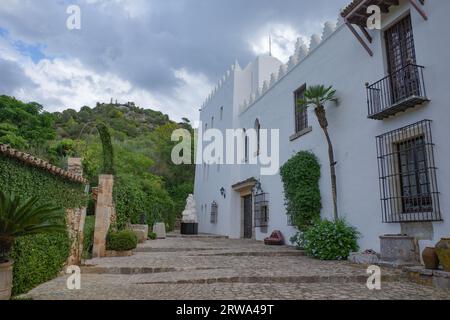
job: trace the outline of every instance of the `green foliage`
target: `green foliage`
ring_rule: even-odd
[[[24,200],[14,195],[10,195],[0,190],[0,263],[2,258],[7,258],[10,253],[14,239],[21,236],[39,234],[62,233],[66,232],[66,229],[63,212],[59,207],[55,207],[47,203],[42,204],[38,204],[40,198],[34,197]]]
[[[47,141],[55,138],[56,135],[53,126],[54,122],[54,118],[49,112],[43,112],[43,107],[36,103],[24,103],[11,97],[5,96],[0,96],[0,143],[6,143],[10,144],[14,147],[22,149],[26,149],[43,145]]]
[[[156,240],[157,238],[157,234],[153,232],[150,231],[148,235],[148,238],[151,240]]]
[[[63,208],[79,208],[86,205],[86,197],[83,184],[71,182],[40,169],[26,166],[14,159],[0,156],[0,190],[5,190],[23,198],[37,197],[40,204],[48,203],[54,206],[59,206]],[[69,254],[69,236],[65,233],[61,235],[36,235],[17,238],[13,246],[11,257],[14,261],[13,294],[20,294],[43,282],[52,279],[61,269]]]
[[[343,260],[347,259],[350,253],[358,250],[359,249],[357,241],[360,235],[358,231],[353,227],[348,225],[344,220],[338,219],[337,221],[333,222],[326,220],[319,220],[310,228],[305,232],[301,238],[303,242],[301,246],[305,249],[308,255],[323,260]]]
[[[38,235],[21,237],[16,239],[11,257],[14,261],[13,274],[13,295],[18,295],[26,292],[38,285],[56,277],[61,270],[69,255],[70,244],[70,240],[67,233],[53,235]]]
[[[171,141],[172,131],[181,128],[194,132],[188,119],[179,124],[172,122],[167,115],[152,110],[140,108],[131,103],[125,105],[109,104],[98,104],[94,109],[84,105],[79,112],[71,109],[51,114],[44,112],[42,106],[34,103],[27,104],[10,97],[0,97],[0,140],[11,144],[16,147],[64,168],[69,156],[79,156],[83,158],[84,174],[94,188],[98,182],[98,175],[104,172],[111,172],[112,163],[114,164],[115,186],[114,194],[118,212],[119,226],[123,229],[128,221],[137,222],[139,216],[143,213],[147,214],[149,224],[156,222],[165,222],[169,229],[173,227],[176,217],[183,211],[186,198],[193,190],[195,165],[174,165],[171,160],[171,150],[178,143]],[[102,145],[95,125],[100,123],[107,127],[111,138],[111,149],[114,153],[108,169],[103,171],[103,160]],[[78,202],[79,196],[68,189],[57,187],[49,189],[49,193],[56,191],[54,199]],[[41,180],[32,178],[29,183]],[[92,213],[92,202],[88,212]],[[47,189],[42,187],[43,192]]]
[[[323,85],[312,86],[308,87],[304,94],[304,99],[300,99],[297,104],[300,106],[307,107],[312,105],[316,107],[321,106],[325,103],[329,101],[337,101],[336,94],[336,90],[334,90],[332,86],[326,87]]]
[[[109,232],[107,239],[107,250],[120,251],[125,251],[132,250],[136,248],[138,243],[138,237],[133,231],[129,230],[124,230],[117,232]]]
[[[293,157],[286,163],[281,168],[280,172],[284,186],[285,202],[287,214],[291,216],[292,221],[297,228],[301,231],[305,231],[311,226],[315,219],[320,218],[320,212],[322,207],[321,202],[321,198],[319,185],[320,175],[320,165],[317,158],[313,153],[302,151]]]
[[[82,258],[87,259],[91,258],[92,254],[94,238],[95,224],[95,216],[86,216],[85,224],[84,228],[83,249]]]
[[[107,126],[103,123],[100,123],[96,125],[99,133],[102,144],[103,154],[103,161],[102,174],[114,174],[114,155],[112,143],[111,141],[111,137]]]

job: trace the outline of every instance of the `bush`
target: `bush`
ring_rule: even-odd
[[[124,230],[122,231],[109,233],[107,240],[107,250],[118,251],[125,251],[132,250],[136,248],[138,243],[138,237],[133,231],[129,230]]]
[[[321,198],[319,185],[320,175],[320,165],[317,158],[313,153],[302,151],[293,157],[281,167],[280,172],[284,186],[285,202],[287,214],[290,215],[293,223],[300,231],[305,231],[312,225],[315,220],[320,218],[320,212],[322,207],[321,202]]]
[[[69,256],[70,242],[68,233],[53,235],[38,235],[19,237],[15,241],[11,257],[14,261],[13,274],[13,296],[22,294],[30,290],[36,286],[52,279],[57,276],[63,267]]]
[[[333,222],[326,220],[318,220],[312,227],[303,233],[303,240],[301,242],[308,255],[323,260],[346,260],[351,252],[356,252],[359,248],[357,243],[360,233],[353,227],[348,225],[344,220],[340,220]]]
[[[95,216],[86,216],[86,219],[83,234],[84,232],[83,247],[83,251],[82,256],[84,259],[88,259],[92,257],[93,244],[94,240],[95,222]]]
[[[149,232],[149,236],[148,234],[149,239],[154,240],[158,239],[157,238],[157,234],[153,232]]]

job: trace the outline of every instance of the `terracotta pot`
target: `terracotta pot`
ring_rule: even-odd
[[[428,247],[423,251],[422,256],[423,260],[426,269],[434,270],[438,269],[439,265],[439,261],[435,248]]]
[[[9,300],[11,296],[13,268],[13,261],[8,261],[8,262],[0,264],[0,300]]]
[[[440,242],[436,245],[436,252],[438,256],[440,264],[441,264],[446,272],[450,272],[450,238],[442,238]]]

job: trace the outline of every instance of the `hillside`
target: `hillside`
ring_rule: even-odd
[[[45,111],[45,107],[37,103],[26,103],[7,96],[0,96],[0,143],[9,144],[13,147],[33,154],[61,167],[66,167],[67,157],[74,156],[82,157],[85,176],[89,179],[91,186],[96,186],[101,167],[102,155],[101,145],[96,126],[100,121],[108,125],[113,141],[116,183],[114,189],[120,224],[136,223],[144,213],[150,221],[163,221],[172,226],[176,217],[183,209],[187,195],[193,192],[194,165],[175,166],[171,161],[171,151],[174,144],[171,140],[172,131],[181,127],[192,130],[189,122],[179,123],[172,122],[167,115],[154,110],[141,108],[132,103],[121,104],[115,103],[99,103],[93,108],[86,106],[77,111],[72,109],[67,109],[61,112],[51,113]]]

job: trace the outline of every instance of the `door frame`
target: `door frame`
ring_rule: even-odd
[[[244,240],[244,198],[247,196],[252,196],[252,240],[256,239],[256,230],[254,220],[255,219],[254,214],[254,207],[253,190],[256,184],[257,180],[255,178],[251,178],[244,181],[238,183],[232,186],[233,190],[239,193],[240,198],[240,238]]]

